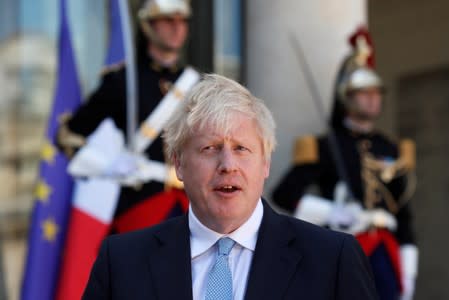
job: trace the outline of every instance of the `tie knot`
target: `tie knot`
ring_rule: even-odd
[[[227,238],[223,238],[219,239],[218,243],[218,247],[219,255],[229,255],[230,252],[235,243],[235,241],[230,238],[226,237]]]

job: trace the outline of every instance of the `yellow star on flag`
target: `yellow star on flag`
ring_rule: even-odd
[[[45,161],[50,164],[52,164],[54,161],[55,155],[56,157],[57,150],[54,145],[52,145],[47,139],[44,143],[44,144],[41,149],[40,156],[41,154],[41,159]]]
[[[47,219],[43,221],[41,225],[44,239],[50,242],[53,242],[55,239],[59,231],[59,227],[55,222],[53,218],[47,218]]]
[[[52,191],[51,187],[48,185],[47,185],[45,181],[41,180],[39,180],[35,188],[34,194],[37,200],[42,201],[40,202],[47,203],[48,201],[48,199]]]

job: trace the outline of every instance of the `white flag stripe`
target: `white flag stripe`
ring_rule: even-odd
[[[115,181],[108,179],[91,178],[87,180],[76,180],[76,185],[74,193],[74,199],[73,206],[106,224],[111,223],[118,202],[120,187]]]

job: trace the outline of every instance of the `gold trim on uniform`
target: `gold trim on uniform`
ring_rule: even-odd
[[[173,86],[173,83],[170,81],[164,79],[160,79],[159,82],[159,87],[162,94],[162,95],[166,95],[170,90]]]
[[[176,64],[172,65],[169,69],[169,70],[171,73],[175,73],[179,71],[180,67],[178,64]]]
[[[141,130],[142,135],[146,137],[151,139],[155,139],[158,135],[159,134],[158,131],[144,123],[141,127],[140,132]]]
[[[75,154],[75,151],[85,145],[86,141],[85,137],[70,130],[66,123],[69,119],[66,119],[63,124],[59,127],[56,138],[58,143],[61,147],[66,155],[70,158]]]
[[[386,183],[390,182],[394,177],[396,173],[396,169],[394,166],[397,164],[388,165],[384,162],[375,158],[369,151],[364,151],[360,148],[361,168],[361,176],[364,183],[364,200],[365,206],[369,209],[373,209],[383,198],[387,207],[390,212],[395,213],[398,211],[398,206],[395,199],[392,194],[386,186]],[[387,181],[383,179],[384,175],[388,179]],[[388,173],[387,176],[383,173]],[[388,168],[392,167],[391,170]]]
[[[185,95],[178,87],[177,89],[175,85],[172,89],[174,97],[181,101],[182,100],[183,100]]]
[[[151,61],[150,65],[150,69],[151,67],[154,71],[159,72],[162,70],[162,66],[155,61]]]
[[[293,160],[295,164],[317,163],[319,160],[318,142],[315,136],[305,136],[304,137],[298,138],[295,143],[295,147]]]
[[[416,167],[416,147],[415,142],[410,139],[404,139],[400,141],[399,148],[400,160],[402,161],[404,168],[408,171],[414,170]]]
[[[150,68],[154,70],[156,72],[162,72],[164,69],[169,71],[171,73],[175,73],[179,71],[181,67],[182,66],[177,63],[176,63],[168,67],[165,67],[156,61],[154,60],[149,63]]]
[[[104,67],[100,72],[101,77],[102,76],[106,76],[104,75],[114,72],[116,72],[125,67],[125,61],[121,61]]]
[[[165,189],[167,190],[171,188],[183,189],[184,185],[183,184],[177,177],[176,172],[174,166],[169,166],[167,172],[167,178],[165,182]]]

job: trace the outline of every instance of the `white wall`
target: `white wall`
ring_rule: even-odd
[[[247,85],[254,94],[265,101],[273,113],[277,124],[278,147],[273,156],[270,178],[266,182],[265,195],[268,199],[274,186],[291,163],[292,147],[296,137],[309,133],[317,134],[325,131],[325,125],[316,110],[293,46],[290,35],[294,35],[302,47],[322,97],[327,115],[330,112],[334,78],[340,63],[349,50],[347,39],[359,24],[366,24],[366,0],[276,0],[249,0],[247,4],[246,29]]]

